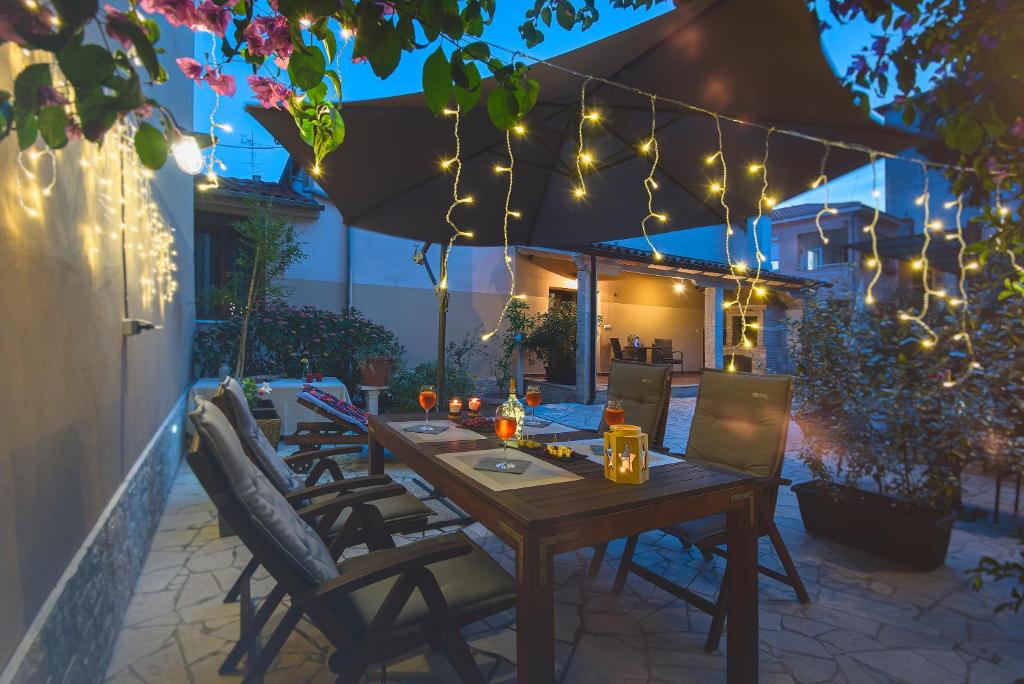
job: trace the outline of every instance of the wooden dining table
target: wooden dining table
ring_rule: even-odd
[[[383,474],[386,450],[436,488],[515,551],[517,592],[516,617],[517,681],[524,684],[546,684],[555,681],[554,632],[554,555],[714,514],[726,513],[728,533],[728,570],[730,574],[727,633],[727,682],[756,682],[758,677],[758,614],[756,503],[759,489],[755,478],[681,460],[651,468],[648,482],[639,485],[617,484],[604,478],[602,466],[587,460],[555,464],[581,479],[496,492],[437,457],[442,454],[501,447],[496,436],[476,440],[419,442],[392,424],[422,418],[422,414],[369,416],[369,473]],[[594,439],[599,436],[596,432],[573,431],[530,437],[537,441]]]

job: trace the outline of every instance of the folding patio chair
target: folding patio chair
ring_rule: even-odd
[[[263,435],[250,411],[241,386],[234,378],[225,378],[213,398],[213,402],[224,414],[236,432],[246,456],[282,494],[297,507],[303,507],[319,501],[318,497],[330,493],[323,491],[325,487],[317,485],[317,472],[329,472],[329,468],[319,468],[325,462],[335,466],[334,483],[338,483],[330,491],[357,491],[361,488],[392,484],[391,478],[385,475],[344,478],[342,472],[325,454],[334,451],[327,449],[314,452],[324,457],[316,465],[305,481],[289,468],[289,463],[301,462],[291,457],[281,458]],[[262,626],[254,615],[270,615],[283,596],[282,592],[272,592],[259,611],[254,611],[249,592],[250,579],[260,565],[254,556],[245,567],[227,594],[224,602],[242,601],[242,633],[238,642],[226,658],[221,668],[222,674],[234,671],[243,655],[250,648],[253,634],[257,637]],[[393,496],[379,498],[372,505],[380,511],[389,534],[423,531],[427,526],[427,518],[434,512],[402,488]],[[339,532],[347,520],[347,515],[341,515],[325,532],[329,539]],[[350,545],[364,542],[364,538],[356,534],[345,545]],[[250,621],[256,628],[250,630]]]
[[[673,350],[672,339],[655,338],[652,350],[653,360],[656,363],[661,363],[668,364],[673,367],[678,365],[680,373],[684,371],[682,351]]]
[[[638,425],[649,437],[649,444],[651,449],[662,446],[666,430],[669,405],[671,397],[671,366],[665,365],[613,360],[610,367],[607,395],[609,400],[618,400],[622,402],[627,422],[632,425]],[[598,573],[607,548],[607,542],[597,546],[588,571],[588,576],[594,576]],[[603,414],[597,432],[602,433],[609,429]]]
[[[703,369],[685,455],[686,460],[715,468],[735,471],[763,478],[758,504],[759,536],[768,536],[784,570],[780,572],[762,565],[757,566],[760,572],[793,588],[801,604],[810,601],[807,592],[774,521],[779,484],[791,484],[780,477],[789,423],[793,378],[785,375],[758,375]],[[714,617],[704,649],[710,652],[717,648],[725,621],[729,580],[728,561],[717,600],[712,602],[640,565],[633,558],[639,534],[628,538],[613,588],[614,593],[621,592],[629,572],[633,573]],[[679,539],[684,548],[696,546],[707,561],[715,555],[728,559],[727,551],[722,549],[727,540],[725,514],[720,514],[664,528],[663,531]]]
[[[342,493],[334,498],[296,510],[246,455],[236,433],[223,413],[210,402],[200,400],[190,418],[197,430],[188,461],[208,495],[259,563],[268,570],[283,594],[290,596],[290,607],[243,679],[243,684],[258,680],[300,618],[305,616],[323,633],[336,651],[328,661],[340,684],[356,683],[369,664],[423,645],[443,646],[460,678],[467,682],[484,682],[459,628],[515,606],[515,581],[497,562],[461,533],[434,536],[396,548],[373,501],[402,489],[398,484],[379,485],[352,492],[337,488],[343,481],[321,486]],[[369,532],[369,554],[337,562],[337,547],[357,525]],[[347,522],[328,548],[320,535],[343,512],[348,512]]]

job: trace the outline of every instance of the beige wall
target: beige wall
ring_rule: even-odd
[[[155,200],[176,230],[178,294],[170,305],[143,307],[138,278],[144,259],[138,250],[128,250],[128,297],[130,314],[162,325],[164,329],[125,339],[120,332],[124,291],[118,226],[99,207],[100,179],[110,179],[117,203],[121,174],[120,166],[100,158],[95,145],[74,142],[56,156],[57,180],[49,197],[43,197],[39,187],[27,182],[22,188],[22,199],[40,216],[33,218],[19,203],[15,187],[17,144],[13,136],[0,143],[0,167],[7,171],[0,199],[0,378],[5,398],[0,433],[0,668],[6,663],[42,604],[126,474],[188,384],[193,323],[192,181],[170,163],[155,179]],[[159,89],[159,98],[172,106],[179,123],[187,129],[192,123],[192,89],[171,61],[174,56],[192,54],[191,37],[167,31],[161,44],[169,49],[165,59],[172,81]],[[9,89],[14,75],[27,63],[21,52],[10,44],[0,47],[0,88]],[[43,175],[49,174],[46,158],[37,160]],[[129,216],[136,203],[129,197]]]

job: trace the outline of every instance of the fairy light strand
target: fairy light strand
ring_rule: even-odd
[[[956,233],[955,237],[959,245],[957,256],[958,266],[958,300],[951,299],[947,301],[951,307],[958,307],[959,331],[952,337],[952,341],[962,343],[968,359],[967,367],[956,378],[950,377],[942,383],[944,387],[949,388],[957,386],[969,377],[975,370],[979,370],[981,366],[976,357],[971,333],[973,329],[973,319],[971,314],[966,282],[968,269],[965,259],[967,243],[964,237],[962,217],[964,206],[962,194],[957,196],[956,200],[946,204],[947,208],[956,207],[955,220]]]
[[[870,305],[875,304],[874,289],[883,275],[883,265],[879,250],[877,227],[880,217],[880,194],[877,185],[876,155],[872,154],[869,162],[872,173],[872,184],[873,214],[870,223],[862,229],[870,235],[872,256],[868,264],[869,268],[873,268],[873,273],[866,288],[864,303]]]
[[[641,230],[645,240],[652,251],[655,260],[661,260],[662,255],[652,242],[647,231],[647,224],[650,219],[656,219],[663,223],[667,222],[668,218],[666,214],[653,211],[653,191],[659,186],[654,178],[660,158],[659,144],[656,135],[657,126],[656,111],[656,97],[651,96],[650,100],[651,108],[651,122],[650,137],[641,146],[641,153],[653,155],[649,172],[643,182],[645,191],[647,195],[647,213],[641,222]]]
[[[585,150],[584,133],[584,126],[589,117],[586,108],[586,88],[591,79],[587,78],[581,85],[580,98],[580,116],[578,124],[577,135],[578,141],[575,163],[578,184],[573,190],[574,196],[578,199],[585,197],[587,193],[587,189],[583,171],[583,166],[593,164],[593,157]]]
[[[824,231],[821,221],[822,217],[826,215],[834,215],[838,214],[838,210],[830,206],[830,192],[828,176],[826,172],[827,163],[831,147],[830,145],[826,144],[824,153],[820,164],[819,175],[811,184],[811,189],[816,189],[823,185],[824,198],[822,209],[817,212],[815,218],[815,225],[823,245],[828,245],[829,240]]]
[[[770,208],[774,203],[768,195],[768,164],[770,140],[773,129],[769,129],[766,133],[763,158],[760,164],[751,166],[751,171],[761,170],[762,180],[757,206],[757,213],[751,228],[753,234],[755,257],[755,272],[753,282],[748,286],[745,300],[740,302],[740,286],[737,280],[737,294],[736,299],[740,313],[741,329],[741,342],[744,347],[748,348],[755,346],[747,336],[747,331],[751,326],[747,319],[747,314],[751,305],[751,300],[754,293],[762,294],[765,290],[760,286],[761,278],[762,264],[765,260],[765,256],[761,250],[758,229],[759,224],[763,218],[765,208]],[[756,342],[757,335],[758,325],[754,333]],[[735,357],[735,352],[732,356],[733,362]]]
[[[495,171],[499,173],[507,173],[508,179],[502,223],[503,233],[503,254],[505,266],[509,274],[510,280],[509,295],[501,311],[493,329],[481,336],[482,341],[487,342],[497,333],[513,300],[525,298],[516,294],[516,275],[512,263],[512,258],[509,252],[509,246],[508,227],[510,218],[520,218],[520,212],[511,210],[510,206],[514,180],[514,169],[515,161],[511,141],[511,131],[505,131],[505,137],[506,149],[508,157],[508,165],[504,167],[496,167]]]
[[[930,211],[931,198],[930,193],[930,179],[927,166],[922,165],[924,180],[922,195],[917,198],[916,204],[923,206],[923,240],[918,259],[912,263],[912,267],[921,272],[922,300],[919,312],[915,314],[905,311],[900,312],[900,319],[918,326],[925,332],[926,336],[920,339],[920,344],[926,348],[932,348],[939,341],[939,336],[925,319],[929,312],[932,297],[940,298],[946,293],[930,288],[928,252],[931,242],[931,231],[933,227]]]
[[[448,273],[448,264],[451,251],[456,241],[460,237],[472,238],[474,233],[460,228],[453,217],[456,208],[462,204],[473,204],[473,197],[460,195],[460,185],[462,173],[462,151],[460,127],[461,117],[460,109],[457,105],[455,109],[445,109],[443,114],[454,117],[453,134],[455,148],[454,157],[442,160],[441,165],[444,170],[453,169],[452,200],[445,214],[445,221],[453,230],[447,247],[442,255],[441,272],[442,276],[438,286],[442,291],[447,289]]]

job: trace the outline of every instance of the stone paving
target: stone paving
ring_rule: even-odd
[[[970,592],[963,572],[985,554],[1007,559],[1018,552],[1009,524],[998,530],[987,522],[957,523],[945,567],[924,575],[804,534],[794,495],[786,489],[780,494],[777,521],[810,594],[811,602],[801,606],[788,588],[764,577],[760,584],[761,682],[923,682],[1011,682],[1024,677],[1024,615],[992,614],[1009,587],[988,587],[981,593]],[[239,676],[219,677],[216,669],[238,634],[238,604],[223,604],[222,597],[250,556],[235,537],[219,538],[214,508],[189,470],[183,463],[122,627],[106,679],[111,684],[239,682]],[[633,576],[621,596],[609,592],[622,545],[621,540],[612,544],[600,575],[584,577],[590,549],[556,557],[556,655],[559,681],[566,684],[724,682],[725,657],[721,651],[707,655],[702,648],[710,618]],[[710,598],[721,580],[723,561],[704,562],[698,552],[683,551],[675,540],[656,532],[642,536],[636,559]],[[267,683],[332,682],[326,641],[312,625],[302,621],[265,678]],[[465,632],[487,682],[515,682],[515,615],[511,612],[469,627]],[[444,656],[425,649],[387,662],[385,682],[456,682]],[[554,405],[539,409],[545,417],[583,428],[596,425],[600,406]],[[672,399],[667,442],[674,449],[684,446],[694,399]],[[477,524],[465,530],[511,571],[512,551]],[[797,480],[807,477],[801,464],[789,457],[783,474]],[[263,596],[273,584],[268,577],[258,573],[253,592]],[[409,470],[393,466],[388,473],[411,486]],[[793,429],[786,450],[790,455],[799,443],[799,431]],[[762,543],[762,562],[777,565],[770,549]],[[366,682],[383,681],[378,665],[367,673]],[[983,496],[987,480],[979,477],[973,484]]]

